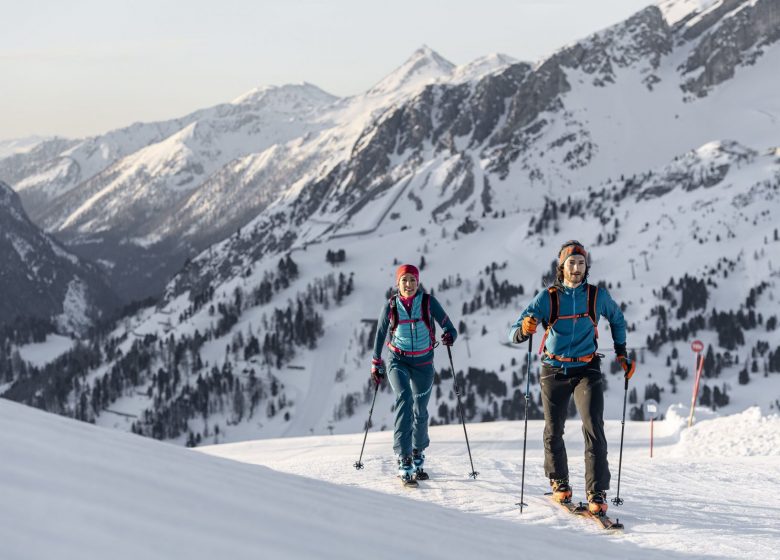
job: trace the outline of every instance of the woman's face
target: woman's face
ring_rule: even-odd
[[[402,297],[410,297],[416,294],[418,288],[418,284],[417,280],[414,275],[406,272],[399,280],[399,292]]]

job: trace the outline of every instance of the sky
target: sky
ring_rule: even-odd
[[[339,97],[362,93],[402,63],[424,43],[455,64],[465,64],[481,56],[499,52],[531,63],[582,37],[620,21],[649,4],[653,0],[398,0],[390,4],[363,0],[278,0],[209,2],[202,0],[75,0],[67,3],[56,0],[0,1],[0,140],[36,135],[78,137],[98,134],[136,122],[168,119],[233,99],[257,86],[309,82]]]

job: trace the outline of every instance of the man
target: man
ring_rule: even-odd
[[[417,480],[427,480],[429,475],[423,469],[425,456],[423,452],[429,446],[428,427],[428,403],[431,395],[435,373],[433,363],[435,340],[435,321],[443,328],[441,339],[444,346],[452,346],[457,336],[456,329],[436,298],[424,292],[419,283],[419,271],[414,265],[404,264],[396,270],[396,284],[398,291],[385,304],[379,317],[371,368],[371,377],[377,385],[387,376],[396,397],[393,447],[399,461],[399,476],[405,486],[416,486]],[[384,344],[388,338],[387,345],[391,352],[388,368],[381,357]]]
[[[588,509],[596,515],[607,511],[606,492],[609,488],[610,478],[603,421],[604,398],[601,365],[602,355],[597,353],[598,321],[602,315],[609,321],[616,357],[628,380],[634,374],[636,366],[626,353],[626,324],[621,310],[605,289],[587,284],[589,270],[588,253],[580,242],[572,240],[565,243],[559,251],[556,283],[537,295],[509,330],[509,338],[512,343],[522,343],[535,333],[540,320],[546,329],[540,348],[543,355],[540,379],[545,422],[544,436],[545,470],[553,490],[553,498],[562,502],[570,501],[572,493],[563,434],[570,399],[572,395],[581,418],[585,445],[585,473]]]

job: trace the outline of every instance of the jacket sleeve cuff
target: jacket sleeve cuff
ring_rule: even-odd
[[[529,337],[522,334],[522,329],[523,328],[520,327],[516,328],[512,336],[512,342],[518,344],[526,341]]]
[[[627,356],[626,348],[626,344],[624,343],[615,343],[614,347],[616,355],[617,356]]]

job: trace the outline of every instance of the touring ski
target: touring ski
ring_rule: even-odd
[[[587,505],[582,502],[576,503],[569,501],[560,502],[552,498],[552,494],[548,494],[552,502],[564,508],[568,512],[578,516],[590,518],[597,522],[603,529],[611,531],[620,531],[624,529],[624,525],[618,521],[620,519],[613,520],[604,514],[594,514],[589,511]]]
[[[399,478],[402,486],[406,488],[416,488],[418,487],[418,483],[416,479],[412,478],[406,479],[408,478],[400,477]]]

